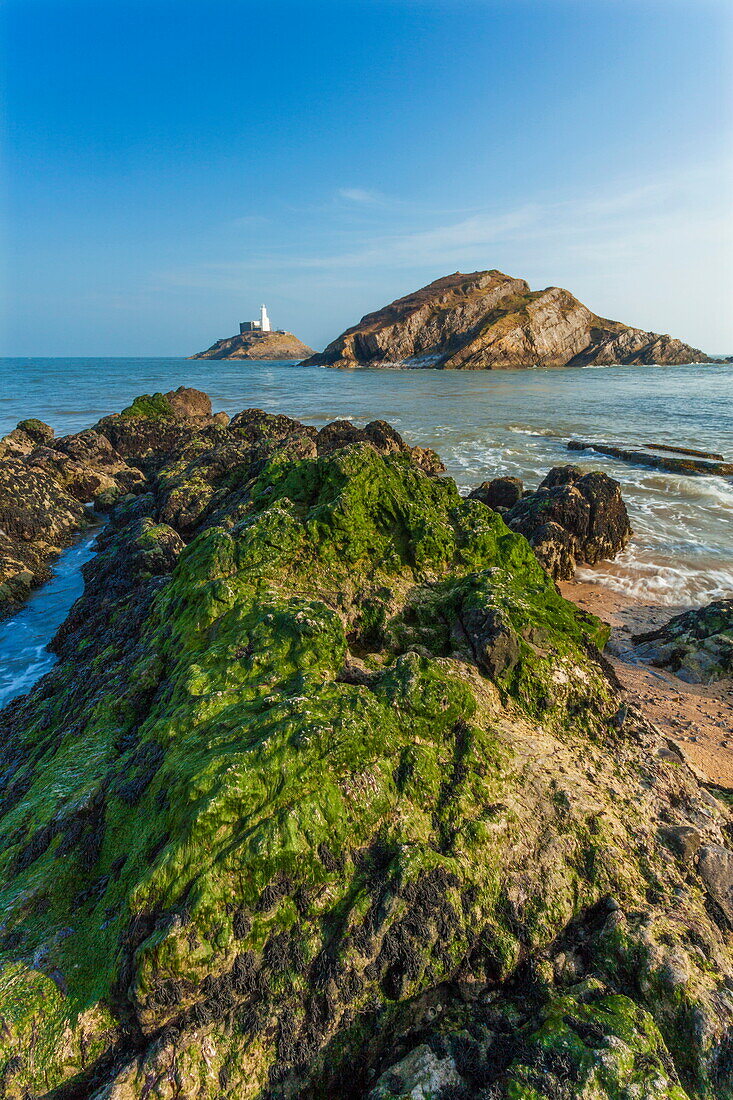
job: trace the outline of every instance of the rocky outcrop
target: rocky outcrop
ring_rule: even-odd
[[[502,515],[520,501],[523,494],[524,488],[522,481],[518,478],[506,476],[493,479],[482,483],[469,493],[469,498],[478,500]]]
[[[319,430],[250,409],[226,425],[207,423],[170,443],[170,417],[153,416],[139,436],[146,491],[117,504],[85,573],[86,589],[53,643],[59,662],[34,690],[2,712],[0,748],[0,1062],[5,1100],[42,1096],[120,1100],[379,1100],[396,1095],[497,1098],[681,1100],[732,1095],[733,967],[729,944],[729,816],[631,706],[624,709],[597,656],[608,629],[563,600],[525,541],[479,500],[463,500],[434,455],[410,449],[384,422],[359,430],[338,423]],[[671,831],[696,830],[698,844],[672,850]]]
[[[632,533],[627,511],[621,495],[619,483],[603,473],[597,472],[585,474],[574,465],[552,468],[535,492],[525,492],[521,481],[516,478],[500,478],[484,483],[469,494],[469,499],[475,499],[499,512],[511,529],[525,536],[545,569],[554,579],[570,579],[574,574],[578,563],[594,564],[603,559],[612,559],[627,545]]]
[[[213,429],[229,419],[223,413],[213,418],[209,397],[199,391],[182,387],[167,394],[143,395],[121,414],[105,418],[95,428],[57,439],[52,428],[38,420],[25,420],[0,441],[0,618],[12,612],[27,598],[31,590],[49,578],[53,559],[85,528],[99,521],[94,512],[107,512],[120,497],[141,491],[145,483],[145,470],[158,457],[189,440],[193,434],[208,426]]]
[[[595,315],[566,290],[554,287],[532,292],[526,282],[493,270],[468,274],[456,273],[438,280],[365,317],[330,344],[323,353],[312,356],[307,363],[339,367],[372,366],[402,366],[481,370],[611,364],[676,364],[713,361],[702,352],[668,336],[640,330]]]
[[[637,656],[655,666],[670,670],[680,679],[692,683],[710,683],[727,678],[733,678],[733,599],[723,599],[711,603],[705,607],[688,611],[676,616],[659,629],[634,636]]]
[[[4,617],[20,605],[30,594],[31,589],[50,577],[50,560],[69,544],[76,533],[94,521],[89,509],[63,489],[53,476],[21,457],[6,457],[0,460],[0,617]]]
[[[678,451],[687,457],[673,457],[668,454],[653,454],[648,444],[644,449],[624,447],[598,442],[587,442],[572,440],[567,445],[570,451],[582,451],[589,450],[622,460],[637,465],[678,473],[695,475],[700,474],[727,477],[733,476],[733,463],[722,461],[722,456],[692,457],[696,453],[682,448],[657,448],[662,451]]]
[[[261,360],[302,360],[313,354],[313,349],[306,345],[291,333],[283,331],[271,332],[248,332],[219,340],[207,350],[189,357],[193,359],[238,359]]]

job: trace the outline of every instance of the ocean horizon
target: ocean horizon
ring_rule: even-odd
[[[533,489],[552,466],[569,463],[610,474],[620,482],[635,533],[630,545],[617,559],[592,569],[593,580],[632,597],[672,607],[697,605],[733,592],[733,482],[723,477],[681,475],[634,465],[590,452],[568,452],[567,443],[574,439],[638,446],[647,442],[680,445],[733,457],[733,364],[695,364],[680,366],[622,366],[491,371],[400,370],[360,368],[346,371],[289,362],[143,357],[106,357],[0,358],[0,435],[9,431],[23,418],[36,417],[50,424],[59,435],[81,430],[130,403],[136,395],[190,386],[207,392],[215,409],[231,414],[252,406],[319,426],[339,418],[362,424],[377,418],[391,423],[411,444],[435,448],[462,492],[496,476],[517,476]]]

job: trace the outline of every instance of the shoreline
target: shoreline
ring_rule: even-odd
[[[631,635],[659,627],[679,612],[686,609],[648,603],[594,581],[574,579],[557,583],[563,596],[584,610],[591,612],[611,625],[611,635],[604,654],[611,664],[629,700],[639,707],[660,733],[674,743],[706,784],[733,792],[733,680],[725,680],[709,685],[687,683],[665,670],[635,661],[630,651]]]

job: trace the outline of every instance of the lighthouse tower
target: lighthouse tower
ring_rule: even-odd
[[[260,311],[260,321],[256,320],[241,322],[239,326],[241,335],[250,332],[272,332],[270,319],[267,313],[266,306],[262,303]]]

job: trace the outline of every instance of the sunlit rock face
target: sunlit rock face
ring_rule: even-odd
[[[477,370],[575,366],[594,364],[676,364],[713,361],[702,352],[668,336],[640,330],[595,315],[569,292],[555,286],[532,292],[526,282],[495,270],[449,275],[370,314],[305,362],[336,367],[371,366],[404,366]]]

